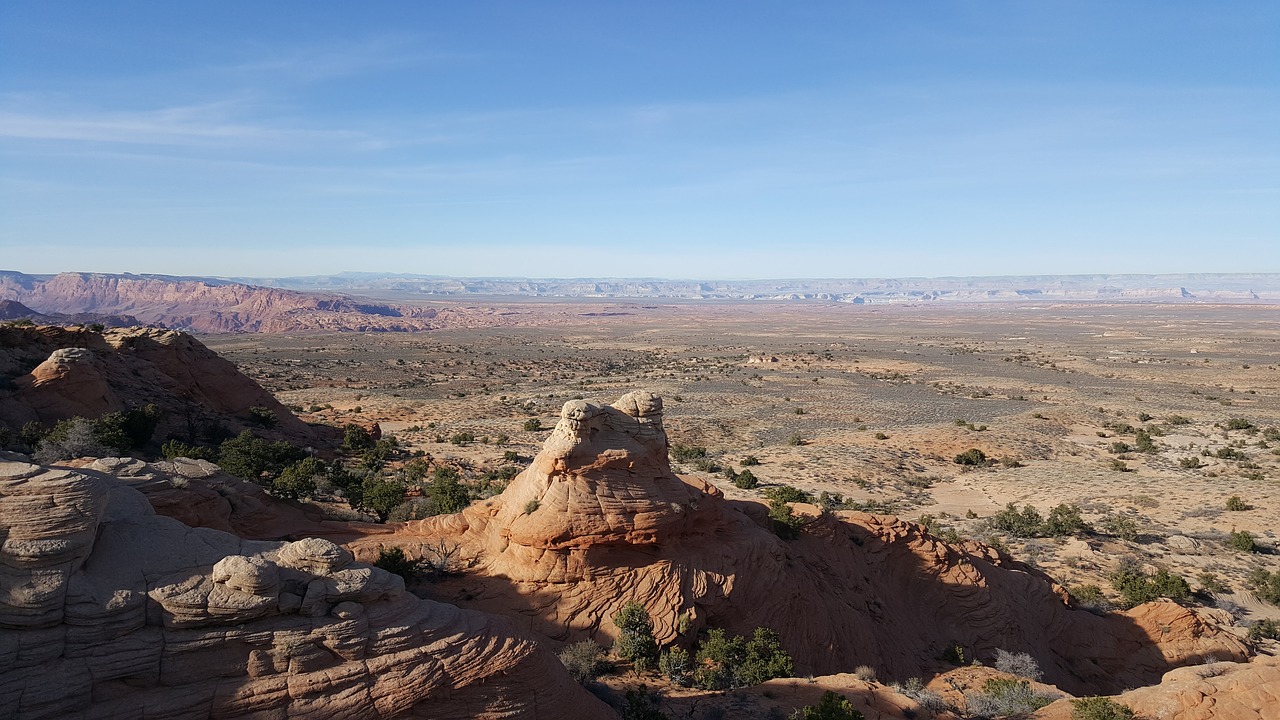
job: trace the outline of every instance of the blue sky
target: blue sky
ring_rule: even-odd
[[[479,276],[728,278],[921,276],[1107,272],[1280,272],[1280,3],[1272,2],[644,2],[6,2],[0,5],[0,268],[34,272],[74,270],[237,276],[307,275],[354,270]]]

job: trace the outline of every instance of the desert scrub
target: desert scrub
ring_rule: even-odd
[[[891,687],[896,691],[914,700],[924,709],[929,712],[936,713],[946,709],[946,704],[942,696],[936,692],[927,689],[921,679],[917,677],[911,677],[901,683],[894,683]]]
[[[975,448],[971,448],[953,457],[953,462],[963,466],[985,466],[989,463],[986,455],[982,450]]]
[[[798,709],[790,716],[789,720],[864,720],[863,714],[856,710],[850,701],[844,696],[828,690],[821,697],[817,704]]]
[[[756,456],[752,455],[748,455],[741,460],[739,464],[744,467],[757,466],[761,464],[760,460]]]
[[[1240,497],[1237,495],[1232,495],[1226,502],[1226,510],[1231,511],[1246,511],[1251,510],[1255,507],[1246,502]]]
[[[1153,574],[1147,574],[1142,571],[1139,563],[1130,557],[1121,561],[1119,568],[1109,578],[1113,588],[1120,593],[1127,605],[1134,606],[1159,598],[1184,599],[1190,595],[1190,587],[1183,578],[1164,569],[1159,569]]]
[[[1184,469],[1197,469],[1204,466],[1198,457],[1194,456],[1184,457],[1179,459],[1179,466]]]
[[[1100,587],[1094,584],[1086,584],[1071,587],[1067,590],[1071,599],[1079,608],[1095,611],[1103,612],[1111,610],[1111,606]]]
[[[1134,712],[1126,706],[1106,697],[1089,697],[1072,700],[1071,720],[1135,720],[1136,716]]]
[[[1255,593],[1258,598],[1275,605],[1280,605],[1280,572],[1270,572],[1258,567],[1250,572],[1246,580],[1246,586]]]
[[[772,525],[772,529],[779,538],[786,540],[797,539],[804,524],[804,519],[795,515],[793,510],[785,501],[778,499],[770,499],[768,514]]]
[[[536,418],[529,418],[523,423],[522,428],[524,431],[529,432],[539,431],[543,428],[540,419]]]
[[[558,658],[576,681],[585,685],[597,679],[609,668],[603,658],[604,650],[597,644],[589,640],[568,645],[559,653]]]
[[[998,671],[1037,681],[1041,679],[1042,673],[1036,660],[1029,653],[1011,653],[1002,649],[997,649],[994,665]]]
[[[1233,531],[1229,534],[1227,544],[1232,549],[1239,551],[1252,553],[1258,550],[1255,537],[1251,532],[1243,531]]]
[[[966,702],[970,713],[978,717],[994,718],[1026,715],[1044,707],[1055,700],[1055,696],[1033,691],[1029,680],[1009,678],[991,678],[985,682],[981,693],[966,693]]]
[[[1112,513],[1103,517],[1099,524],[1099,528],[1106,534],[1128,541],[1134,540],[1139,534],[1138,523],[1133,519],[1124,515]]]
[[[540,501],[537,499],[530,499],[524,506],[524,513],[528,515],[532,514],[538,510],[540,506]]]
[[[1256,641],[1265,639],[1274,640],[1280,640],[1280,623],[1272,619],[1265,619],[1257,621],[1250,626],[1248,635],[1250,639]]]
[[[695,445],[686,445],[678,443],[670,446],[670,454],[673,459],[679,462],[688,462],[708,456],[708,451],[706,447]]]
[[[693,683],[692,664],[692,657],[688,651],[676,645],[662,652],[659,657],[658,664],[658,670],[676,685],[687,686]]]
[[[732,484],[741,489],[754,489],[759,485],[758,480],[754,474],[749,470],[744,470],[740,472],[735,472],[730,468],[725,471],[726,476]]]
[[[1230,589],[1215,573],[1209,572],[1202,572],[1197,578],[1201,588],[1202,592],[1213,594],[1220,594],[1229,593]]]
[[[778,486],[769,487],[761,492],[768,500],[775,500],[783,502],[813,502],[813,497],[810,493],[788,485],[776,485]]]

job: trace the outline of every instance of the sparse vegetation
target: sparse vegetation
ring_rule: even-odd
[[[1227,543],[1228,547],[1241,552],[1247,552],[1251,553],[1257,550],[1256,538],[1253,534],[1247,531],[1242,530],[1238,531],[1233,531],[1229,533]]]
[[[844,696],[831,691],[825,691],[817,704],[804,707],[796,711],[790,716],[790,720],[864,720],[863,714],[856,710],[850,701]]]
[[[1041,679],[1042,673],[1035,659],[1029,653],[1011,653],[1002,649],[997,649],[994,665],[999,671],[1037,681]]]
[[[1235,512],[1246,511],[1254,509],[1254,506],[1246,502],[1239,495],[1232,495],[1226,502],[1226,510]]]
[[[1250,571],[1246,581],[1246,586],[1255,593],[1258,598],[1275,605],[1280,605],[1280,571],[1272,572],[1260,568]]]
[[[730,468],[725,470],[726,476],[732,484],[741,489],[753,489],[757,487],[759,482],[755,475],[749,470],[743,470],[737,473]]]
[[[1132,720],[1136,718],[1135,714],[1130,708],[1107,697],[1089,697],[1071,700],[1072,707],[1071,720]]]
[[[1120,567],[1109,576],[1112,587],[1119,592],[1126,603],[1131,606],[1141,604],[1158,598],[1185,599],[1190,595],[1190,587],[1183,578],[1164,569],[1159,569],[1153,574],[1144,573],[1136,561],[1128,559],[1121,562]]]
[[[380,550],[378,559],[374,562],[374,566],[400,576],[407,581],[417,577],[420,573],[418,565],[408,559],[402,548],[394,547]]]
[[[996,718],[1025,716],[1051,703],[1057,697],[1034,691],[1027,679],[999,678],[990,678],[984,684],[980,693],[966,693],[966,703],[969,714],[982,718]]]
[[[694,680],[699,687],[710,690],[754,686],[772,678],[792,676],[794,668],[792,659],[782,648],[777,633],[767,628],[757,627],[750,639],[740,636],[730,636],[722,629],[715,628],[708,631],[706,638],[700,643],[696,656]]]
[[[594,642],[587,640],[568,645],[558,655],[560,661],[576,681],[584,685],[593,682],[608,670],[608,666],[604,659],[604,650]]]
[[[676,443],[671,445],[669,453],[672,459],[678,462],[690,462],[694,460],[705,458],[708,456],[707,448],[703,446],[693,445],[685,445]]]
[[[986,466],[988,463],[988,459],[985,453],[981,450],[977,448],[971,448],[961,453],[956,455],[954,459],[954,463],[964,466]]]
[[[659,656],[658,665],[658,670],[673,683],[684,686],[690,685],[693,680],[693,668],[692,657],[688,651],[678,646],[673,646],[663,651]]]
[[[992,528],[1016,537],[1056,537],[1089,532],[1093,529],[1083,520],[1079,506],[1067,504],[1061,504],[1052,508],[1047,520],[1032,505],[1025,505],[1020,512],[1015,503],[1009,503],[1005,508],[995,514],[990,521]]]
[[[1248,635],[1250,639],[1255,641],[1264,640],[1280,640],[1280,622],[1273,619],[1263,619],[1255,622],[1250,626]]]

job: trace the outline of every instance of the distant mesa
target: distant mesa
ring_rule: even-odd
[[[393,332],[503,325],[516,321],[511,315],[469,305],[438,306],[448,300],[555,298],[570,300],[642,300],[725,301],[777,303],[837,303],[851,305],[1043,302],[1060,303],[1170,302],[1280,303],[1280,274],[1083,275],[958,278],[826,279],[711,281],[649,279],[560,279],[460,278],[366,273],[296,278],[210,278],[91,273],[33,275],[0,270],[0,299],[18,303],[4,312],[16,319],[30,312],[36,322],[100,322],[109,326],[144,324],[201,333],[326,331]],[[624,317],[627,309],[578,312],[579,317]]]

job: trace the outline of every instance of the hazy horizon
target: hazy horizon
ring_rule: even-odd
[[[652,3],[620,7],[584,3],[334,6],[229,2],[203,6],[140,3],[55,5],[20,0],[0,7],[0,242],[4,265],[32,274],[68,271],[240,277],[286,277],[387,270],[456,277],[644,277],[719,280],[1280,272],[1280,125],[1280,6],[1270,3],[945,2],[931,7],[845,3]]]

